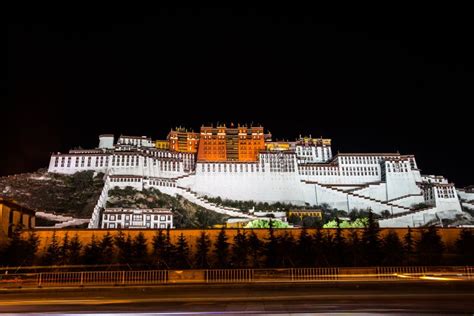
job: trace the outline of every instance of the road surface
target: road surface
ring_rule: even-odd
[[[14,290],[0,291],[0,312],[24,314],[51,313],[130,313],[137,314],[144,313],[183,314],[270,314],[327,313],[355,312],[370,314],[393,313],[397,314],[420,313],[448,314],[461,313],[472,315],[474,311],[474,282],[417,281],[419,282],[394,282],[301,284],[197,285],[173,285],[146,287],[117,287],[107,288]]]

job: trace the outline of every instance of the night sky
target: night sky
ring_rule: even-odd
[[[128,25],[105,23],[102,16],[45,23],[32,19],[26,24],[8,25],[7,106],[2,107],[3,144],[0,159],[0,175],[27,172],[47,166],[51,151],[66,151],[74,146],[96,147],[99,133],[143,135],[164,139],[171,128],[180,125],[198,129],[203,124],[225,122],[261,124],[273,134],[273,139],[293,139],[301,134],[333,138],[333,152],[397,152],[415,155],[423,173],[444,175],[461,187],[474,183],[472,114],[466,109],[473,106],[474,69],[471,25],[455,21],[388,21],[383,18],[359,24],[318,24],[318,19],[299,13],[282,14],[257,10],[162,10],[155,15],[127,20]]]

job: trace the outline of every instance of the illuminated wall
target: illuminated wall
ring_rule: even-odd
[[[172,129],[168,135],[168,140],[169,144],[168,148],[173,151],[180,152],[192,153],[196,153],[197,151],[199,140],[199,134],[192,131],[188,131],[187,129],[179,128],[173,130]]]
[[[265,150],[265,137],[263,127],[255,127],[239,126],[235,128],[222,125],[215,127],[201,127],[200,140],[198,152],[198,161],[207,161],[211,162],[218,161],[257,161],[259,151]]]
[[[19,205],[13,201],[0,198],[0,240],[6,240],[6,238],[11,237],[14,230],[18,225],[22,225],[26,229],[35,228],[35,213],[33,210],[23,207]]]
[[[59,242],[61,242],[66,232],[70,238],[77,234],[83,245],[89,243],[93,235],[100,240],[105,234],[110,233],[113,237],[119,232],[115,230],[85,229],[58,230],[57,229],[39,229],[33,230],[39,238],[40,243],[38,248],[40,254],[44,251],[51,241],[54,231]],[[213,244],[216,240],[217,236],[220,232],[220,229],[170,229],[171,242],[176,243],[181,233],[185,236],[193,253],[196,248],[196,241],[202,232],[206,232],[209,236]],[[442,228],[437,231],[445,244],[449,247],[453,245],[457,239],[461,230],[458,228]],[[122,230],[125,234],[129,234],[133,237],[137,236],[141,231],[145,236],[150,252],[151,250],[153,237],[157,235],[157,230],[137,230],[132,229],[128,230]],[[253,230],[262,241],[268,239],[268,229],[240,229],[241,232],[246,232],[247,236]],[[278,236],[287,233],[291,234],[297,240],[301,233],[301,229],[275,229],[275,235]],[[382,237],[392,230],[398,234],[399,238],[403,238],[407,232],[407,228],[396,228],[392,229],[381,229],[380,235]],[[226,234],[228,238],[228,242],[232,244],[234,236],[237,234],[238,229],[228,228]],[[363,229],[342,229],[342,235],[348,239],[351,232],[357,230],[361,236]],[[411,233],[415,241],[421,236],[422,229],[413,228]],[[322,229],[323,234],[330,233],[334,235],[337,229]],[[24,230],[21,236],[26,239],[32,231]],[[317,229],[307,229],[308,234],[314,236]]]
[[[170,146],[170,145],[168,140],[156,140],[155,143],[155,148],[163,150],[168,150]]]

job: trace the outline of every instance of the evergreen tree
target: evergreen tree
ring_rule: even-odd
[[[140,233],[137,235],[133,241],[133,251],[134,261],[138,264],[143,264],[147,263],[148,259],[147,242],[147,240],[142,232],[138,232]]]
[[[323,258],[326,266],[334,266],[336,260],[334,250],[335,246],[334,245],[334,239],[332,234],[330,230],[326,230],[326,234],[321,236],[323,237],[322,242],[323,248],[322,246],[323,252]]]
[[[265,255],[266,257],[265,266],[269,268],[278,266],[277,265],[278,255],[277,250],[278,252],[278,241],[274,234],[274,231],[272,222],[270,219],[268,233],[269,235],[266,243],[265,244]]]
[[[2,260],[2,264],[7,265],[11,265],[15,266],[17,265],[21,265],[23,261],[23,256],[24,254],[22,250],[23,246],[23,241],[21,238],[21,233],[22,227],[19,225],[14,227],[10,240],[7,241],[7,246],[3,249]]]
[[[420,239],[416,244],[416,250],[418,258],[418,262],[423,265],[440,265],[444,248],[444,245],[440,237],[437,232],[436,227],[431,226],[422,232]]]
[[[412,235],[412,231],[410,227],[409,226],[407,232],[403,238],[404,242],[404,250],[405,258],[404,263],[407,265],[412,265],[414,262],[414,240]]]
[[[201,232],[200,236],[197,238],[196,249],[196,256],[195,260],[196,264],[196,268],[202,268],[206,269],[209,268],[209,264],[208,255],[211,245],[211,242],[208,235],[204,232]]]
[[[178,238],[176,252],[176,268],[181,269],[189,268],[190,267],[189,260],[189,246],[187,241],[186,238],[183,233],[181,233]]]
[[[321,228],[318,228],[315,233],[313,240],[312,253],[314,254],[312,262],[314,265],[319,267],[322,266],[327,266],[330,264],[329,263],[326,256],[326,251],[325,253],[326,247],[325,238],[324,238],[322,233]]]
[[[116,256],[116,261],[120,264],[129,264],[133,263],[133,240],[129,233],[126,236],[123,231],[120,230],[114,238],[114,244],[117,251]]]
[[[46,265],[58,265],[61,257],[61,249],[58,241],[56,236],[56,232],[53,232],[53,234],[51,238],[51,241],[47,248],[43,258],[43,264]]]
[[[359,234],[357,229],[352,229],[350,233],[350,238],[349,245],[350,243],[349,252],[350,260],[350,264],[355,267],[358,267],[362,265],[361,261],[361,257],[362,245],[360,237],[359,239]]]
[[[342,231],[340,227],[340,221],[338,216],[336,216],[337,227],[336,230],[334,241],[334,249],[333,264],[337,266],[345,266],[347,261],[346,246],[346,242],[344,236],[342,235]]]
[[[163,230],[159,229],[153,238],[152,242],[153,250],[153,259],[154,263],[159,269],[168,268],[167,265],[165,258],[166,237],[163,233]]]
[[[249,251],[251,259],[251,267],[255,268],[259,268],[260,266],[260,254],[262,250],[262,243],[254,231],[252,230],[248,239],[248,243]]]
[[[124,232],[120,229],[117,234],[114,237],[114,243],[116,250],[117,248],[116,255],[116,261],[121,264],[127,263],[127,253],[125,247],[125,237],[126,239]]]
[[[295,249],[296,245],[295,241],[292,235],[286,232],[278,237],[277,238],[277,251],[276,262],[275,267],[294,267],[294,257],[295,253],[290,249]]]
[[[89,265],[95,265],[99,263],[101,258],[101,249],[95,235],[92,235],[92,237],[90,243],[86,245],[84,250],[83,259],[84,264]]]
[[[368,215],[368,224],[364,230],[362,238],[362,242],[364,257],[366,261],[367,265],[373,266],[380,264],[381,257],[380,240],[379,235],[380,231],[379,226],[374,217],[374,216],[371,210]]]
[[[239,229],[233,239],[232,254],[232,260],[231,260],[233,267],[238,268],[246,268],[248,265],[248,258],[249,252],[248,243],[245,232],[243,234]]]
[[[176,248],[173,244],[171,240],[170,233],[170,229],[169,226],[166,230],[166,235],[164,247],[164,254],[163,252],[164,260],[168,268],[173,268],[176,264]]]
[[[226,235],[225,229],[223,228],[222,228],[217,237],[216,241],[214,245],[215,249],[214,250],[216,257],[216,263],[218,268],[227,268],[228,266],[229,247],[229,243],[227,242],[228,238]]]
[[[297,262],[298,266],[303,267],[310,267],[313,262],[313,254],[314,256],[312,240],[311,236],[307,233],[306,227],[303,226],[300,234],[299,239],[297,244],[296,253],[298,259]]]
[[[108,231],[102,238],[102,239],[99,244],[100,255],[99,259],[99,263],[102,264],[108,264],[112,263],[114,254],[114,244],[113,239],[110,233]]]
[[[77,233],[76,233],[72,239],[71,240],[69,246],[69,264],[76,265],[81,263],[81,254],[82,244]]]
[[[35,261],[36,257],[36,253],[38,249],[39,243],[39,239],[37,235],[33,232],[32,233],[30,232],[26,241],[25,246],[25,252],[24,250],[25,255],[24,260],[24,264],[27,265],[32,266]]]
[[[59,254],[59,262],[64,265],[65,265],[69,264],[69,260],[70,256],[69,257],[70,243],[68,233],[66,232],[63,238],[62,243],[60,247]]]
[[[468,265],[474,265],[474,235],[471,229],[462,229],[458,238],[455,243],[456,252],[458,256],[458,260],[459,264]]]
[[[38,238],[35,233],[30,233],[27,240],[21,239],[21,234],[23,226],[21,225],[16,225],[13,230],[11,238],[8,242],[7,246],[5,247],[0,255],[0,264],[11,265],[32,265],[35,259],[35,255],[37,251],[39,243]]]
[[[382,264],[386,266],[398,266],[403,263],[404,255],[404,248],[402,243],[399,238],[397,233],[391,229],[385,236],[382,241]]]
[[[3,257],[4,255],[4,264],[9,265],[21,265],[23,261],[23,256],[24,254],[22,250],[23,246],[23,241],[21,238],[21,232],[22,228],[21,225],[18,225],[13,228],[12,234],[7,246],[5,247]]]

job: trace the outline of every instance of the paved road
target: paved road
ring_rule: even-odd
[[[50,289],[6,291],[0,292],[0,312],[25,314],[69,312],[94,313],[154,313],[241,314],[265,314],[326,313],[355,312],[371,314],[378,313],[442,313],[446,314],[463,313],[472,315],[474,311],[474,282],[464,282],[420,281],[420,282],[395,283],[391,282],[338,284],[266,284],[250,285],[181,285],[150,287],[105,288],[99,289]]]

